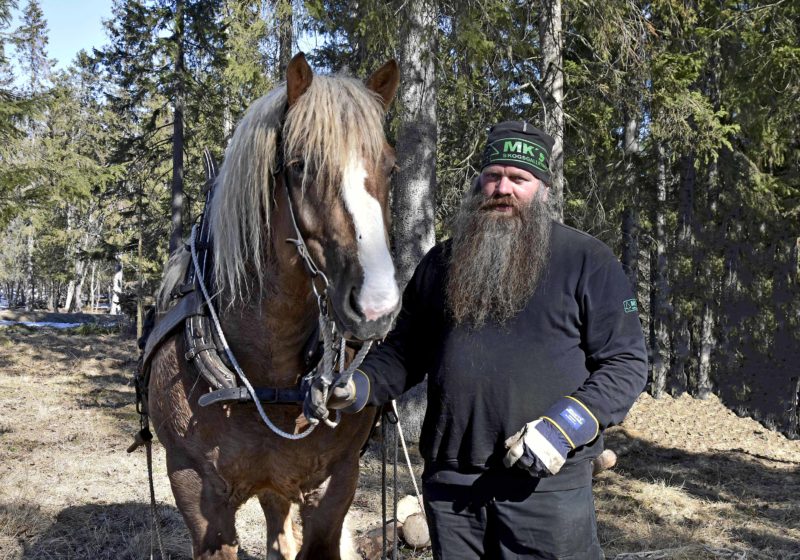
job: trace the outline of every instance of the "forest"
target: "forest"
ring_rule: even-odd
[[[402,76],[399,97],[387,115],[387,134],[397,151],[399,170],[393,184],[393,250],[404,282],[431,244],[447,237],[449,219],[476,172],[488,126],[503,119],[524,119],[545,129],[556,139],[552,164],[557,219],[605,241],[617,253],[635,290],[650,357],[649,393],[653,396],[688,394],[701,400],[714,392],[733,410],[795,438],[800,431],[800,3],[792,1],[664,0],[645,1],[519,0],[114,0],[104,45],[79,53],[66,70],[57,70],[48,52],[48,17],[37,0],[0,0],[0,304],[20,309],[127,314],[140,333],[144,310],[150,305],[168,255],[182,244],[203,209],[203,150],[221,161],[234,127],[250,103],[280,83],[289,58],[302,49],[317,73],[342,72],[363,78],[389,58],[398,59]]]

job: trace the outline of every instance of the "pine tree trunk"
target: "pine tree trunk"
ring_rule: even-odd
[[[172,157],[173,163],[171,193],[171,217],[172,230],[169,245],[169,251],[170,255],[179,249],[182,243],[182,215],[184,199],[184,163],[183,159],[184,139],[184,82],[185,78],[184,55],[184,0],[176,0],[175,29],[175,87],[173,134]]]
[[[35,306],[35,294],[33,258],[34,246],[33,227],[29,220],[27,226],[28,230],[27,237],[25,259],[26,257],[26,282],[25,307],[26,311],[33,311]]]
[[[660,144],[658,150],[658,171],[655,213],[653,221],[655,228],[655,236],[653,254],[651,258],[650,345],[652,364],[652,370],[649,393],[656,398],[661,398],[666,388],[669,342],[667,315],[667,308],[666,241],[666,217],[665,219],[667,186],[666,159],[663,148]]]
[[[96,303],[95,296],[96,286],[95,282],[96,272],[96,263],[92,262],[91,266],[90,281],[89,307],[89,312],[92,313],[95,311]]]
[[[400,64],[402,75],[399,93],[401,112],[396,148],[398,168],[394,182],[393,201],[393,244],[398,283],[402,289],[410,278],[418,262],[435,243],[434,220],[435,207],[437,122],[436,109],[435,56],[437,46],[436,27],[436,4],[422,0],[412,0],[404,4],[407,24],[405,35],[401,43]]]
[[[711,265],[711,260],[702,256],[698,250],[693,250],[693,267],[702,271],[703,281],[707,286],[699,295],[702,300],[702,312],[698,350],[698,374],[696,386],[692,388],[692,393],[696,398],[705,399],[712,393],[712,356],[716,347],[716,321],[718,305],[717,300],[719,281],[714,275]],[[708,199],[705,205],[706,211],[710,213],[710,217],[702,228],[702,244],[707,247],[715,246],[717,241],[713,237],[714,225],[718,211],[717,198],[722,194],[719,183],[719,174],[716,161],[712,161],[709,165],[708,176]]]
[[[48,311],[53,312],[58,312],[56,307],[57,303],[56,296],[57,292],[56,291],[56,282],[51,280],[48,292]]]
[[[638,198],[638,190],[636,176],[636,167],[634,162],[639,150],[637,138],[637,119],[630,118],[626,121],[623,152],[625,175],[624,182],[626,187],[625,191],[627,200],[622,216],[622,264],[635,296],[638,292],[638,263],[639,249],[638,245],[639,223],[638,213],[635,205]]]
[[[703,307],[703,312],[699,345],[699,356],[697,368],[698,370],[697,382],[692,392],[693,396],[702,399],[706,399],[711,393],[712,388],[711,379],[711,357],[715,342],[714,339],[715,317],[711,304],[706,300]]]
[[[143,301],[144,286],[143,271],[143,239],[144,231],[143,208],[143,197],[141,187],[139,185],[138,202],[138,231],[137,266],[136,311],[136,325],[137,339],[141,338],[143,334],[143,322],[144,318]]]
[[[551,153],[551,199],[553,203],[554,218],[563,223],[564,161],[563,147],[564,131],[564,80],[562,60],[563,38],[561,0],[543,0],[541,9],[539,25],[540,43],[542,55],[542,83],[546,112],[544,130],[556,140]]]
[[[291,0],[280,0],[276,6],[279,49],[278,72],[278,81],[285,79],[286,71],[292,56],[294,38],[293,33],[293,18]]]
[[[83,291],[83,287],[86,275],[86,263],[81,259],[77,259],[75,263],[75,276],[73,296],[70,306],[65,310],[68,312],[81,312],[84,306]]]

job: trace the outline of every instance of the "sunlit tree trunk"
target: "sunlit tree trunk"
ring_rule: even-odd
[[[26,253],[25,252],[26,264],[26,280],[25,309],[28,311],[33,311],[35,306],[35,291],[34,268],[33,259],[34,245],[33,226],[29,220],[27,224]]]
[[[650,394],[657,399],[662,396],[666,388],[667,372],[669,361],[669,344],[667,303],[668,299],[666,265],[666,220],[665,216],[666,206],[667,179],[666,160],[663,148],[660,144],[658,150],[658,168],[656,202],[653,219],[655,230],[653,253],[651,257],[650,342],[652,365],[652,371],[650,385]]]
[[[622,216],[622,264],[634,294],[636,296],[638,291],[639,251],[638,241],[639,229],[639,218],[636,205],[638,204],[638,191],[635,160],[639,151],[637,119],[633,118],[628,118],[625,127],[623,154],[625,162],[625,173],[624,182],[626,186],[625,192],[626,200]]]
[[[173,254],[182,244],[182,216],[184,200],[184,162],[183,158],[184,142],[184,109],[185,99],[184,82],[185,78],[184,55],[184,0],[176,0],[175,29],[174,33],[175,63],[175,89],[173,131],[172,158],[173,162],[171,192],[171,221],[172,227],[168,253]]]
[[[109,312],[112,315],[117,315],[121,313],[120,302],[120,296],[122,291],[123,281],[123,267],[121,257],[121,255],[116,255],[115,270],[112,282],[111,298],[109,302],[110,307]]]
[[[292,5],[290,0],[279,0],[276,4],[276,12],[279,48],[278,75],[278,80],[285,79],[286,70],[293,55],[293,46],[294,42]]]
[[[544,130],[556,140],[551,155],[551,196],[554,202],[553,206],[554,216],[558,221],[563,221],[564,163],[563,149],[564,129],[564,77],[562,61],[563,41],[562,16],[562,7],[561,0],[543,0],[541,7],[539,26],[540,44],[542,55],[542,82],[546,113]]]
[[[398,170],[395,177],[393,196],[393,243],[398,282],[402,288],[410,278],[418,262],[435,243],[434,220],[435,205],[437,124],[436,107],[435,56],[437,46],[436,25],[436,3],[422,0],[414,0],[404,3],[405,20],[407,27],[401,44],[400,65],[402,75],[399,94],[400,122],[396,147]]]

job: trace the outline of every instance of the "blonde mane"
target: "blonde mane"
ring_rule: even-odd
[[[277,156],[277,143],[283,138],[283,161],[302,159],[305,163],[304,186],[311,181],[339,188],[344,167],[358,154],[370,162],[378,161],[384,141],[384,108],[380,97],[366,88],[360,81],[344,76],[323,76],[315,75],[308,89],[284,116],[287,98],[285,85],[252,103],[234,133],[218,178],[210,215],[214,244],[214,273],[217,290],[224,293],[232,304],[238,297],[247,297],[255,276],[258,288],[264,288],[265,264],[269,256],[270,214],[274,183],[274,174],[280,171],[281,158]]]

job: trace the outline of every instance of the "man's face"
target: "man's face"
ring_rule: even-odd
[[[528,171],[510,165],[492,164],[483,169],[480,175],[480,187],[486,198],[499,199],[506,197],[514,198],[522,206],[527,205],[536,195],[542,189],[543,201],[547,200],[548,189],[544,183]],[[512,213],[515,208],[511,205],[505,205],[501,203],[492,206],[492,211],[504,213]]]

